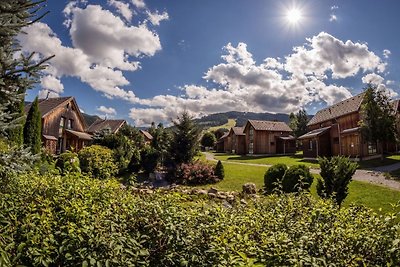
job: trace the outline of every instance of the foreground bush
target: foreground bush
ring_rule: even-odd
[[[78,154],[81,168],[82,172],[86,173],[95,178],[101,179],[105,179],[113,176],[118,173],[118,168],[115,162],[113,152],[111,149],[101,146],[97,145],[93,145],[84,148],[80,150]]]
[[[10,266],[22,265],[29,266],[250,266],[249,262],[270,266],[400,266],[399,227],[394,216],[385,218],[361,207],[338,208],[333,202],[314,198],[306,194],[271,195],[243,205],[239,202],[229,205],[198,196],[181,195],[177,193],[160,193],[145,195],[135,195],[113,180],[100,180],[83,177],[76,179],[73,175],[44,177],[28,174],[19,177],[11,193],[0,193],[0,262],[8,262]]]
[[[280,184],[282,184],[282,180],[288,167],[284,164],[276,164],[267,169],[267,170],[264,176],[264,187],[265,193],[269,194],[274,192],[275,190],[279,189]]]
[[[308,191],[313,181],[313,177],[310,172],[309,167],[308,167],[304,165],[294,165],[290,167],[289,167],[285,173],[284,178],[283,176],[282,183],[283,191],[287,193],[303,191],[305,190]]]
[[[73,173],[80,173],[81,171],[80,166],[80,162],[77,154],[70,151],[65,151],[67,152],[62,153],[57,159],[55,163],[55,167],[59,169],[62,174]]]
[[[180,184],[187,185],[204,185],[208,184],[215,183],[220,180],[215,173],[214,167],[200,160],[190,163],[184,163],[179,166],[176,171],[173,180],[173,182]]]

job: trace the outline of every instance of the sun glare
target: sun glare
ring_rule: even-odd
[[[287,21],[291,24],[296,24],[300,22],[302,18],[302,13],[300,9],[296,8],[292,8],[292,9],[287,10],[286,17]]]

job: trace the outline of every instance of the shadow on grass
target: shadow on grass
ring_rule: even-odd
[[[379,159],[375,159],[364,161],[358,162],[359,166],[359,168],[364,169],[377,167],[390,165],[398,163],[400,163],[400,160],[391,158],[389,156],[385,156],[383,160]]]

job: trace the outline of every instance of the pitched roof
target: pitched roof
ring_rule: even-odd
[[[307,126],[324,122],[333,119],[337,118],[341,116],[345,115],[358,111],[360,107],[364,97],[365,92],[362,93],[355,96],[344,100],[331,106],[324,109],[318,111],[312,119],[308,122]]]
[[[62,104],[72,100],[74,98],[72,97],[60,97],[56,98],[40,99],[38,101],[39,110],[41,114],[42,118],[46,116],[48,114],[53,110],[58,107]],[[28,113],[32,103],[30,103],[25,106],[25,113]]]
[[[278,121],[264,121],[252,120],[248,120],[248,124],[249,123],[253,126],[255,130],[268,131],[275,131],[288,132],[292,132],[292,130],[286,123]]]
[[[152,140],[153,138],[153,137],[149,132],[144,130],[140,130],[140,131],[147,139]]]
[[[87,132],[92,133],[98,132],[105,129],[110,129],[111,133],[115,133],[127,122],[124,120],[116,120],[102,119],[98,119],[91,125],[86,129]]]
[[[229,136],[229,132],[227,132],[222,136],[221,136],[219,140],[223,139]]]
[[[297,138],[301,140],[302,139],[307,139],[316,137],[320,135],[321,135],[327,131],[332,127],[330,126],[326,127],[313,130]]]
[[[80,139],[88,140],[92,140],[92,135],[88,134],[84,132],[75,131],[73,130],[68,129],[64,130],[68,133],[69,133],[79,138]]]
[[[244,131],[244,127],[232,127],[231,129],[235,135],[245,135]]]

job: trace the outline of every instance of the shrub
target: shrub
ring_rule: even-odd
[[[284,176],[282,180],[282,187],[284,192],[288,193],[293,192],[297,192],[305,190],[309,190],[310,187],[313,181],[313,177],[310,172],[308,167],[304,165],[293,165],[287,169]]]
[[[134,194],[115,180],[98,180],[83,176],[79,179],[69,174],[63,177],[57,175],[39,176],[32,174],[18,176],[17,184],[10,193],[0,193],[0,258],[8,259],[10,266],[225,266],[392,266],[400,266],[400,249],[398,239],[398,223],[395,216],[380,216],[366,208],[355,206],[338,209],[332,202],[305,195],[270,195],[253,201],[248,200],[249,205],[233,204],[227,208],[226,203],[194,195],[184,195],[177,193]]]
[[[267,169],[267,170],[264,176],[264,187],[265,193],[269,194],[274,192],[275,190],[279,188],[279,184],[282,184],[282,180],[284,176],[287,169],[287,166],[284,164],[276,164]]]
[[[69,151],[66,151],[60,155],[56,161],[55,166],[57,168],[60,170],[61,174],[74,173],[79,173],[81,172],[80,165],[80,161],[77,154]]]
[[[196,161],[192,163],[183,163],[180,165],[178,167],[175,174],[174,181],[179,184],[190,185],[203,185],[213,183],[219,181],[218,177],[215,175],[213,166],[210,165],[201,161]]]
[[[341,156],[337,156],[330,159],[324,157],[318,159],[321,171],[320,172],[322,179],[318,179],[317,184],[317,192],[320,197],[325,198],[332,198],[340,206],[343,201],[348,195],[348,186],[358,166],[356,163],[351,162],[348,158]]]
[[[146,173],[150,173],[154,172],[157,167],[159,158],[159,153],[157,150],[150,146],[146,146],[140,151],[141,165],[142,167]]]
[[[219,159],[218,161],[215,168],[215,175],[221,180],[223,180],[225,175],[224,172],[224,167],[221,161]]]
[[[113,153],[111,149],[101,146],[97,145],[94,145],[83,148],[78,154],[81,166],[81,170],[95,178],[102,179],[109,178],[113,176],[118,172],[118,168],[115,162]]]
[[[135,148],[132,152],[132,156],[128,165],[128,171],[136,173],[140,171],[141,167],[141,160],[140,151],[136,149]]]

